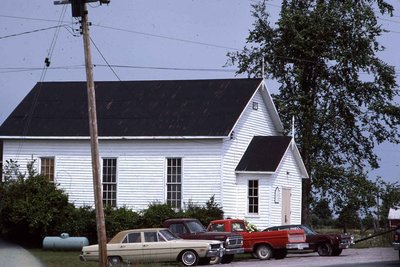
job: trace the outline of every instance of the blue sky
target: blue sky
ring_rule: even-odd
[[[95,80],[149,80],[172,79],[203,79],[245,77],[235,75],[235,67],[223,67],[227,61],[226,52],[243,49],[248,32],[252,27],[251,5],[256,0],[111,0],[110,5],[89,4],[89,19],[92,23],[90,30],[92,41],[92,50]],[[33,0],[5,0],[0,11],[0,124],[38,81],[81,81],[86,79],[84,67],[83,40],[79,33],[79,26],[71,16],[71,5],[54,5],[53,1]],[[381,38],[381,42],[387,49],[380,57],[400,71],[400,54],[398,50],[400,35],[400,13],[395,13],[395,17],[381,16],[378,22],[390,31]],[[384,144],[375,149],[382,159],[381,168],[370,175],[372,179],[378,174],[388,181],[398,181],[400,177],[400,145]],[[279,0],[269,2],[268,7],[272,17],[276,19],[279,13]],[[273,81],[266,81],[272,93],[277,92],[277,84]],[[47,56],[50,61],[50,67],[44,70],[44,61]],[[400,1],[392,0],[391,2],[400,12]],[[111,70],[107,65],[119,65]],[[63,25],[58,31],[53,27]]]

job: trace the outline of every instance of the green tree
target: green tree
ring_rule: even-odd
[[[271,26],[266,0],[253,5],[254,27],[250,32],[247,41],[248,45],[242,51],[228,53],[228,64],[238,65],[238,73],[248,73],[248,77],[260,77],[262,73],[262,58],[265,62],[264,72],[280,83],[279,94],[275,95],[274,99],[281,116],[285,129],[290,129],[291,119],[295,117],[296,139],[306,167],[310,175],[310,179],[304,179],[302,215],[303,221],[309,223],[310,206],[315,193],[325,193],[329,200],[344,207],[343,199],[337,200],[338,192],[352,195],[352,191],[342,190],[344,185],[352,184],[352,178],[357,176],[358,185],[362,185],[359,179],[366,179],[365,170],[369,168],[379,168],[378,158],[373,149],[375,145],[386,141],[398,143],[400,138],[398,130],[400,119],[400,108],[394,99],[400,94],[395,79],[395,69],[378,58],[377,54],[385,49],[377,41],[384,31],[378,23],[376,12],[392,15],[393,7],[382,0],[342,0],[283,0],[281,7],[280,17],[274,26]],[[369,193],[365,190],[362,194]]]
[[[311,218],[311,224],[312,224],[314,228],[318,228],[321,226],[330,226],[333,224],[333,220],[332,215],[333,213],[329,205],[329,200],[328,202],[325,198],[321,198],[319,201],[315,202],[312,209]]]
[[[379,176],[376,182],[378,189],[377,197],[379,198],[378,207],[378,217],[380,221],[380,226],[386,226],[388,221],[388,217],[389,209],[400,205],[400,186],[398,182],[392,183],[383,181]]]

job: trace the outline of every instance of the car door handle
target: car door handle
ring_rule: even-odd
[[[150,245],[143,245],[143,247],[148,247]]]
[[[119,247],[121,248],[125,248],[127,246],[123,245],[121,246]]]

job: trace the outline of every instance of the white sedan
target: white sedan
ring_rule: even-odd
[[[222,257],[224,253],[223,245],[221,241],[207,240],[184,240],[177,237],[167,229],[163,228],[153,228],[149,229],[142,229],[128,230],[120,232],[107,244],[107,255],[110,266],[122,266],[126,264],[142,262],[181,262],[186,266],[194,266],[200,263],[209,263],[210,259],[214,257]],[[99,261],[99,252],[98,245],[84,246],[80,257],[81,261]]]

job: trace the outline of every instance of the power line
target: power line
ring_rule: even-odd
[[[59,22],[59,20],[54,20],[38,18],[25,17],[17,16],[13,16],[0,14],[0,17],[9,18],[17,19],[30,20],[36,21],[53,22]]]
[[[18,33],[4,36],[0,36],[0,39],[4,39],[12,37],[15,37],[27,34],[35,33],[37,32],[49,30],[57,28],[69,26],[70,25],[64,24],[61,25],[53,26],[45,28],[38,29],[30,31]]]
[[[241,49],[221,45],[208,43],[195,41],[191,40],[178,38],[166,36],[164,35],[153,34],[142,32],[125,29],[118,28],[114,27],[106,26],[95,24],[93,24],[93,26],[120,31],[147,36],[154,37],[171,40],[189,43],[195,44],[208,46],[218,48],[233,50],[235,50],[239,51]]]
[[[25,72],[38,71],[42,71],[43,67],[11,67],[7,68],[0,68],[0,74],[11,73]],[[84,65],[72,65],[70,66],[65,66],[51,67],[50,70],[61,70],[76,69],[80,69],[84,68]]]
[[[161,70],[181,71],[203,71],[208,72],[206,71],[215,72],[236,72],[236,70],[230,69],[224,69],[204,68],[187,68],[171,67],[167,67],[147,66],[142,66],[122,65],[108,65],[96,64],[93,66],[98,67],[106,67],[110,66],[116,68],[123,68],[142,69]]]
[[[197,68],[171,67],[149,66],[122,65],[104,64],[93,64],[94,67],[104,67],[134,69],[140,69],[159,70],[182,71],[193,71],[216,72],[237,72],[233,69],[211,68]],[[8,68],[4,67],[0,69],[0,74],[19,72],[40,71],[44,68],[40,67],[10,67]],[[80,69],[84,68],[84,65],[71,65],[69,66],[62,66],[50,67],[49,70],[63,70],[76,69]]]

